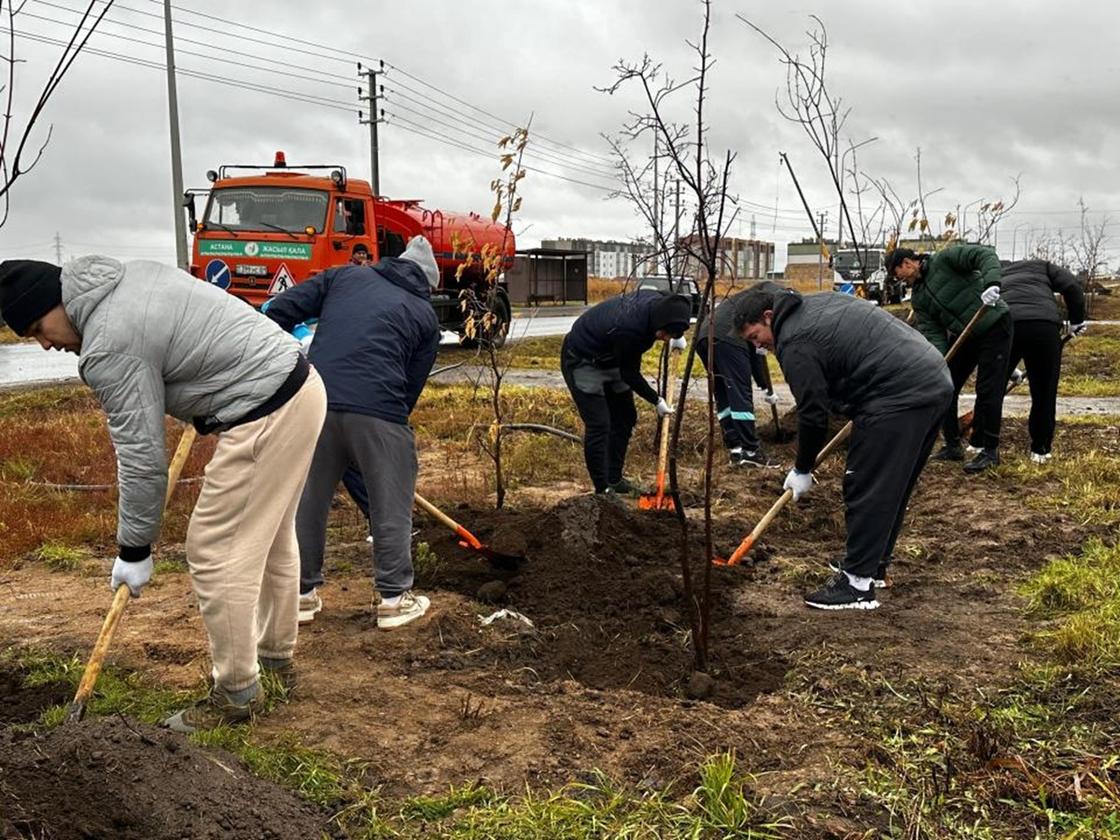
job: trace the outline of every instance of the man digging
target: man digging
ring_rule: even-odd
[[[672,413],[673,409],[646,380],[641,371],[642,356],[658,340],[669,340],[671,348],[683,350],[686,344],[683,334],[690,322],[690,301],[683,296],[646,289],[619,295],[598,303],[580,315],[563,341],[561,349],[561,372],[585,426],[584,443],[585,462],[596,494],[638,495],[640,491],[623,476],[626,454],[637,416],[634,400],[635,393],[655,407],[659,418]]]
[[[934,456],[936,460],[963,461],[965,456],[961,438],[957,400],[960,390],[976,369],[976,396],[971,439],[973,451],[979,452],[964,468],[965,473],[975,474],[999,465],[999,442],[1002,410],[1013,331],[1008,305],[1000,299],[1001,266],[995,251],[987,246],[955,245],[934,254],[918,254],[907,248],[896,248],[887,257],[886,272],[913,288],[911,302],[918,329],[943,356],[982,305],[989,308],[972,328],[972,337],[949,364],[954,386],[952,402],[943,420],[944,447]]]
[[[825,293],[804,297],[793,291],[750,290],[736,299],[735,327],[741,336],[756,346],[774,351],[798,406],[798,443],[796,461],[783,483],[795,501],[812,488],[814,463],[826,440],[830,411],[849,417],[854,422],[843,482],[847,532],[846,555],[834,577],[822,588],[804,598],[809,607],[828,610],[877,608],[875,581],[884,581],[911,494],[926,461],[954,389],[948,368],[938,351],[905,323],[865,301],[844,294]]]
[[[294,523],[297,503],[327,407],[321,380],[300,354],[298,342],[243,302],[174,268],[147,261],[122,263],[104,256],[86,256],[60,267],[37,261],[8,261],[0,264],[0,311],[17,334],[34,337],[43,348],[78,353],[80,378],[94,391],[105,413],[116,454],[119,485],[118,552],[109,581],[114,592],[124,583],[138,597],[152,575],[151,547],[159,533],[167,480],[165,414],[193,423],[200,433],[219,435],[185,538],[188,567],[210,644],[213,685],[208,698],[169,717],[164,725],[184,733],[247,720],[261,708],[260,668],[276,671],[285,687],[294,685],[292,660],[297,634],[299,561]]]
[[[326,270],[269,301],[265,314],[287,330],[312,317],[319,321],[308,356],[323,376],[329,407],[296,516],[301,564],[300,621],[311,621],[322,606],[318,590],[323,583],[323,559],[330,505],[339,480],[351,465],[357,465],[366,492],[377,590],[380,598],[375,612],[380,629],[400,627],[423,616],[431,603],[427,597],[412,593],[414,574],[411,552],[412,513],[417,472],[415,438],[408,421],[437,354],[440,333],[438,319],[430,303],[430,290],[439,284],[439,273],[430,244],[423,236],[414,237],[399,258],[383,258],[374,267],[346,266]]]

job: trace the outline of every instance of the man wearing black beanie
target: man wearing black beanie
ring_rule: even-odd
[[[673,409],[650,385],[641,372],[642,355],[658,340],[669,340],[672,348],[683,350],[686,345],[683,335],[689,324],[691,306],[687,297],[644,289],[610,298],[590,308],[577,319],[561,347],[561,371],[585,425],[584,448],[585,460],[596,493],[636,493],[636,488],[622,476],[627,448],[637,417],[634,401],[635,393],[656,407],[659,418],[672,413]]]
[[[298,629],[299,559],[294,523],[297,504],[326,411],[326,396],[318,375],[300,355],[298,342],[270,320],[237,299],[174,268],[147,261],[123,263],[105,256],[86,256],[59,267],[31,260],[0,263],[0,314],[19,335],[34,337],[45,348],[79,353],[79,375],[99,399],[116,452],[119,487],[117,553],[109,580],[114,593],[123,585],[138,597],[153,573],[152,546],[159,534],[167,484],[166,414],[194,424],[202,434],[219,434],[187,531],[186,554],[192,582],[210,642],[212,689],[209,696],[169,717],[164,724],[183,733],[247,720],[264,709],[260,683],[261,668],[273,671],[285,685],[293,682],[292,658]]]
[[[0,263],[0,307],[5,321],[19,336],[28,336],[32,326],[62,302],[61,269],[48,263],[30,260],[9,260]],[[62,327],[60,322],[51,326]]]

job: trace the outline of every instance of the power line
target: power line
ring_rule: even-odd
[[[177,67],[176,72],[182,75],[250,91],[264,93],[285,99],[354,113],[358,109],[350,103],[309,94],[294,92],[201,72]],[[162,62],[136,58],[111,51],[94,48],[87,45],[82,51],[92,55],[144,67],[166,71],[166,64]],[[57,46],[63,46],[68,42],[34,33],[19,31],[19,36],[34,41]],[[10,30],[0,27],[0,33],[7,34]]]
[[[394,100],[390,100],[397,107],[422,118],[429,120],[445,128],[485,142],[493,142],[493,138],[467,130],[453,123],[441,120],[426,113],[409,107]],[[530,158],[537,157],[541,162],[570,169],[592,177],[601,178],[612,178],[612,175],[601,171],[572,166],[566,162],[547,157],[538,150],[534,151],[530,142],[525,151],[525,156]],[[395,91],[387,89],[406,101],[415,102],[411,97],[404,96]]]
[[[367,55],[345,50],[340,51],[337,45],[325,44],[300,38],[187,8],[181,5],[172,5],[173,9],[220,23],[239,27],[257,33],[326,51],[326,54],[318,53],[323,57],[336,61],[346,61],[337,57],[341,54],[369,63],[379,61]],[[386,65],[396,70],[416,82],[424,85],[465,106],[483,113],[507,127],[518,127],[515,122],[499,117],[457,97],[385,60]],[[551,139],[537,132],[537,137],[543,142],[561,147],[587,157],[596,158],[600,161],[609,162],[609,159]],[[159,4],[163,0],[149,0],[149,2]],[[210,29],[224,35],[229,36],[229,33]],[[269,43],[275,47],[275,43],[258,41],[260,43]]]
[[[386,110],[386,114],[404,129],[444,144],[454,146],[494,160],[492,153],[443,137],[408,119]],[[613,188],[599,184],[595,184],[571,178],[531,166],[522,164],[522,168],[528,171],[532,171],[546,176],[573,183],[610,193],[615,192]]]

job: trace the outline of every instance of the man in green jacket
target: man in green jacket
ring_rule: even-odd
[[[943,422],[944,447],[933,457],[938,460],[964,461],[958,417],[957,395],[973,371],[977,371],[975,409],[971,445],[981,451],[963,469],[968,473],[978,473],[999,464],[998,446],[1005,383],[1013,329],[1008,307],[1000,298],[1001,269],[998,257],[992,248],[975,245],[957,245],[932,254],[919,254],[907,248],[896,248],[887,258],[886,269],[888,274],[912,287],[911,305],[915,313],[917,329],[944,355],[982,305],[990,307],[973,328],[971,336],[949,364],[954,386],[954,397]]]

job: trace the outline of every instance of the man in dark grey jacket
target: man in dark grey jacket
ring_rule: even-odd
[[[1003,299],[1008,305],[1014,326],[1014,333],[1009,356],[1008,375],[1014,372],[1019,361],[1024,361],[1031,398],[1031,409],[1028,423],[1031,440],[1031,460],[1042,464],[1050,459],[1056,420],[1056,402],[1063,344],[1061,333],[1063,320],[1054,295],[1061,294],[1065,302],[1070,324],[1069,337],[1081,336],[1087,328],[1084,292],[1071,272],[1050,262],[1041,260],[1027,260],[1012,263],[1003,268]]]
[[[423,616],[431,603],[426,596],[414,594],[411,549],[412,511],[417,471],[415,440],[408,421],[437,353],[440,325],[430,302],[430,289],[438,285],[439,276],[431,246],[423,236],[416,236],[399,258],[382,258],[375,267],[353,265],[330,269],[296,286],[270,301],[264,313],[287,330],[313,317],[319,320],[308,358],[323,377],[329,407],[296,517],[301,559],[300,620],[311,621],[322,605],[317,589],[323,584],[322,566],[330,504],[340,478],[351,464],[357,464],[368,493],[369,515],[373,541],[378,626],[384,629],[399,627]]]
[[[798,406],[798,449],[795,464],[783,484],[797,499],[811,488],[815,460],[826,441],[830,412],[845,415],[854,421],[843,483],[847,530],[846,556],[836,576],[823,588],[805,597],[808,606],[823,609],[874,609],[879,605],[875,595],[875,581],[884,579],[911,494],[933,446],[941,419],[954,393],[947,365],[936,349],[906,324],[867,302],[843,294],[825,293],[803,298],[795,291],[771,292],[753,289],[736,302],[735,324],[742,337],[758,346],[774,350]]]
[[[0,264],[0,310],[15,331],[35,337],[44,347],[79,353],[79,374],[101,402],[117,457],[119,488],[118,554],[111,573],[111,588],[127,585],[137,597],[152,575],[151,548],[159,533],[167,480],[165,414],[193,423],[201,433],[220,435],[186,533],[187,562],[210,643],[213,685],[210,697],[169,717],[165,724],[182,733],[245,720],[262,708],[259,668],[274,669],[289,688],[294,679],[291,663],[298,629],[298,556],[294,523],[296,506],[327,405],[321,381],[299,353],[297,342],[243,302],[174,268],[147,261],[123,263],[104,256],[88,256],[61,267],[28,260]]]

